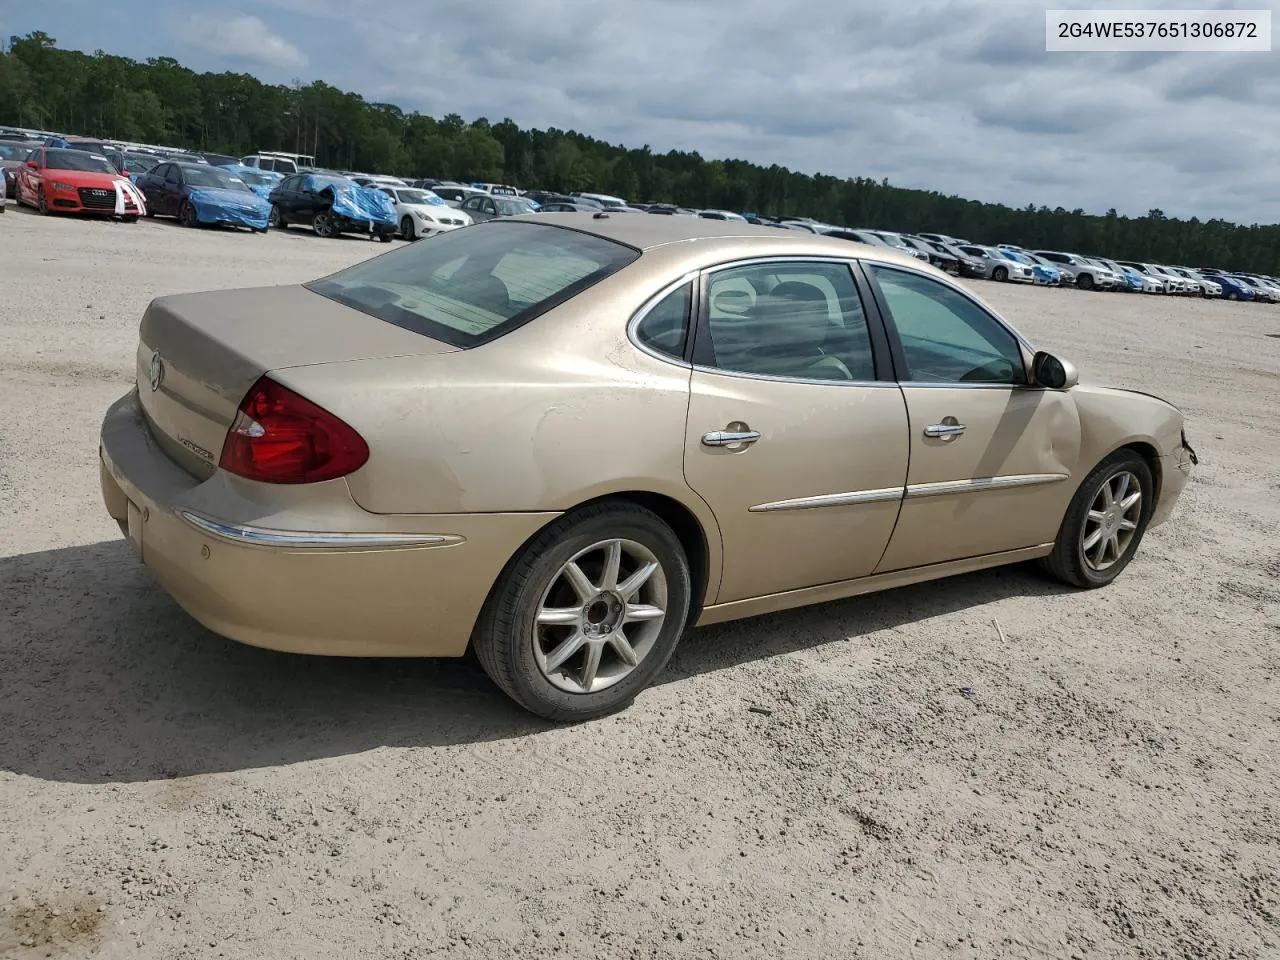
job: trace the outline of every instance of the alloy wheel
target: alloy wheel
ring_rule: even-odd
[[[570,558],[553,576],[538,605],[532,629],[533,651],[538,667],[547,680],[561,690],[577,694],[594,693],[614,685],[630,674],[651,652],[661,632],[667,614],[668,596],[666,573],[650,549],[633,540],[613,539],[595,543]]]
[[[1140,480],[1128,470],[1121,470],[1107,478],[1100,486],[1085,516],[1081,542],[1081,550],[1084,561],[1092,570],[1099,572],[1105,571],[1123,558],[1131,547],[1141,519],[1142,507],[1142,489]]]

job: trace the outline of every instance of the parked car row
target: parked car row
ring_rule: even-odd
[[[312,155],[267,150],[242,156],[0,128],[0,163],[6,196],[46,213],[90,213],[133,222],[141,216],[172,216],[188,227],[203,224],[243,227],[256,232],[304,225],[323,238],[355,233],[388,242],[395,236],[410,241],[431,237],[478,222],[542,212],[641,213],[735,221],[833,237],[893,250],[960,277],[1048,286],[1280,303],[1280,280],[1270,276],[1123,260],[1056,250],[1030,250],[1014,244],[981,244],[939,233],[906,233],[874,228],[843,226],[801,216],[772,217],[723,209],[696,209],[663,202],[637,203],[609,194],[528,189],[495,182],[464,182],[427,178],[412,181],[384,174],[318,168]]]

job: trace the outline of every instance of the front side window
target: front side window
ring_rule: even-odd
[[[871,342],[863,309],[850,269],[844,264],[794,261],[755,264],[721,270],[710,277],[707,284],[710,355],[699,359],[724,371],[799,379],[842,381],[870,381],[875,379]]]
[[[1019,384],[1026,382],[1022,355],[1017,339],[997,320],[971,300],[947,285],[922,275],[872,264],[866,264],[879,285],[900,340],[907,367],[905,379],[914,382]]]
[[[669,294],[648,310],[635,328],[635,336],[638,341],[652,350],[678,360],[683,358],[687,339],[692,298],[692,282],[688,282]]]
[[[308,285],[312,291],[393,324],[465,349],[487,342],[531,320],[633,262],[641,254],[633,248],[595,236],[542,224],[514,220],[489,223],[477,228],[447,232],[428,243],[415,244],[359,264]]]

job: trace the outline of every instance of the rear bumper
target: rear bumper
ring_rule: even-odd
[[[251,645],[297,653],[352,656],[459,656],[465,652],[475,621],[496,577],[518,547],[557,514],[375,515],[362,510],[351,499],[344,480],[288,488],[242,480],[220,471],[203,481],[189,475],[161,451],[145,422],[135,391],[110,406],[101,430],[100,475],[104,502],[154,576],[190,615],[214,632]]]

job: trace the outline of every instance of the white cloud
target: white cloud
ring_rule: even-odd
[[[272,32],[259,18],[251,15],[223,16],[200,13],[192,13],[177,23],[173,30],[175,38],[193,48],[237,63],[281,69],[294,69],[306,66],[308,59],[298,48]]]

